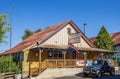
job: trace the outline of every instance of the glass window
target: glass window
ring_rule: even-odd
[[[102,65],[103,64],[103,60],[94,60],[92,64],[95,65]]]
[[[63,56],[62,51],[54,50],[55,51],[51,50],[52,51],[48,51],[47,55],[48,53],[48,59],[63,59]]]

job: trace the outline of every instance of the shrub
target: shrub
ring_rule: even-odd
[[[6,56],[1,56],[0,59],[0,69],[1,73],[11,72],[20,73],[21,71],[21,62],[13,62],[13,56],[11,55],[4,55]]]

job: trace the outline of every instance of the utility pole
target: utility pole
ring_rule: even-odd
[[[10,50],[12,46],[12,4],[10,4]]]
[[[9,53],[10,57],[10,61],[9,68],[9,72],[11,72],[11,67],[12,69],[11,65],[12,67],[12,55],[11,54],[12,50],[11,52],[12,44],[12,2],[10,5],[10,25],[9,23],[10,27],[10,55]]]

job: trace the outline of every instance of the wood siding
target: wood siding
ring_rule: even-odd
[[[69,24],[67,25],[62,29],[50,38],[43,43],[42,45],[54,45],[63,46],[67,46],[68,44],[68,34],[67,29],[70,28],[71,28],[71,33],[76,33],[75,29]],[[82,38],[81,39],[81,43],[75,44],[76,46],[83,47],[87,47],[85,48],[90,47],[86,41]]]

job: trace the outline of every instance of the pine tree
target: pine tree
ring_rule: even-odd
[[[106,26],[102,26],[102,27],[97,37],[96,38],[96,39],[94,43],[94,44],[96,47],[97,48],[109,50],[114,50],[113,46],[114,44],[114,43],[111,38],[105,27]]]
[[[34,31],[30,31],[32,30],[27,29],[24,31],[24,35],[22,36],[22,40],[24,40],[33,34],[37,32],[42,31],[43,30],[40,28]]]
[[[22,36],[22,40],[23,40],[27,38],[33,34],[33,32],[31,30],[27,29],[24,31],[24,35]]]

